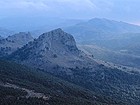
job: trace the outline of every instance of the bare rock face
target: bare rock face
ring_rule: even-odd
[[[67,55],[71,53],[76,54],[80,53],[79,52],[78,48],[76,47],[76,43],[72,35],[66,33],[60,29],[56,29],[56,30],[51,31],[47,33],[42,34],[35,42],[40,46],[37,46],[37,50],[44,50],[44,54],[48,52],[50,52],[54,54],[61,55]],[[42,53],[43,55],[43,52]]]
[[[22,47],[29,42],[33,40],[33,38],[30,33],[27,33],[22,32],[15,34],[11,36],[8,36],[8,37],[4,39],[5,38],[1,39],[0,40],[0,52],[1,56],[5,56],[12,53],[13,52]]]

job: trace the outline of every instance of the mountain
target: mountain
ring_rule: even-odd
[[[96,45],[78,45],[78,48],[83,51],[89,55],[94,55],[94,58],[105,61],[115,63],[113,64],[118,64],[120,65],[132,67],[136,68],[140,68],[140,55],[139,57],[138,52],[138,48],[135,47],[134,50],[132,47],[131,52],[130,54],[130,52],[126,52],[130,50],[131,49],[127,50],[115,51],[113,49],[113,51],[109,49],[102,47],[100,47]],[[133,52],[137,52],[137,53],[133,54],[132,54]]]
[[[34,70],[22,65],[7,61],[0,60],[0,95],[0,99],[1,105],[49,105],[95,105],[93,104],[100,105],[111,105],[109,104],[116,105],[123,105],[123,103],[119,103],[107,97],[102,96],[83,88],[76,85],[63,80],[55,77],[47,73],[42,72],[38,70]]]
[[[103,96],[107,96],[113,100],[117,102],[122,102],[127,105],[133,105],[131,104],[139,105],[140,101],[140,84],[139,86],[140,80],[140,70],[131,68],[132,69],[126,68],[128,67],[110,65],[104,62],[100,62],[93,58],[93,56],[89,56],[78,49],[75,42],[74,38],[69,34],[65,32],[61,29],[57,29],[46,33],[42,34],[39,38],[34,40],[35,41],[29,43],[23,47],[14,52],[7,57],[7,59],[20,63],[33,68],[38,68],[42,71],[48,73],[49,73],[57,77],[77,85],[90,90],[91,91],[95,93]]]
[[[73,34],[77,41],[84,41],[91,40],[89,41],[95,40],[99,40],[104,39],[102,40],[109,39],[118,38],[117,34],[130,33],[140,33],[140,26],[135,25],[126,23],[124,22],[120,22],[112,20],[110,20],[103,18],[104,19],[98,18],[94,18],[90,20],[89,21],[80,23],[69,27],[64,28],[65,31],[71,34]]]
[[[138,67],[139,69],[140,55],[140,34],[138,33],[127,33],[123,34],[119,35],[118,34],[119,38],[100,40],[92,41],[88,41],[83,44],[80,44],[80,46],[84,48],[81,48],[87,51],[92,53],[91,54],[95,55],[95,57],[97,57],[99,59],[115,63],[125,65],[132,67]],[[96,47],[97,45],[98,47],[98,48]]]
[[[4,55],[10,54],[19,48],[23,47],[25,45],[29,42],[33,40],[33,38],[30,33],[27,33],[22,32],[15,34],[11,36],[6,37],[8,38],[2,39],[0,41],[0,52],[1,56],[6,56]]]
[[[106,39],[102,40],[104,39],[94,41],[90,41],[89,39],[89,41],[85,41],[84,44],[96,44],[96,45],[104,47],[109,49],[112,50],[123,52],[123,50],[125,50],[124,53],[128,53],[131,54],[131,53],[136,55],[140,55],[139,54],[137,51],[136,53],[129,49],[129,48],[133,47],[132,48],[136,47],[137,49],[140,44],[140,33],[123,33],[125,34],[120,34],[116,35],[118,36],[118,38]]]
[[[94,18],[90,20],[89,21],[80,23],[69,27],[64,28],[65,31],[72,34],[75,38],[78,44],[82,46],[91,45],[95,45],[101,47],[99,48],[104,48],[109,50],[111,50],[109,51],[102,51],[104,52],[100,55],[100,51],[99,50],[94,51],[98,57],[99,59],[113,62],[117,63],[122,64],[133,67],[139,67],[140,49],[139,51],[140,43],[140,26],[135,25],[117,21],[105,19],[98,18]],[[114,52],[112,54],[110,58],[110,56],[110,51]],[[128,62],[124,62],[126,61],[126,58]],[[105,55],[101,55],[104,53]],[[90,47],[86,48],[89,49],[89,48]],[[92,48],[91,50],[93,51]],[[94,55],[93,52],[92,54]],[[102,56],[102,58],[100,57]]]
[[[14,34],[14,32],[7,29],[3,28],[0,27],[0,36],[5,37],[9,36],[10,35]]]
[[[84,65],[82,66],[86,65],[86,61],[83,61],[82,55],[83,53],[77,48],[76,43],[72,35],[69,34],[63,31],[61,31],[63,30],[59,28],[54,30],[43,34],[37,39],[36,39],[12,54],[11,57],[14,59],[18,60],[18,59],[23,61],[26,62],[26,60],[29,64],[29,62],[33,65],[37,63],[37,67],[39,66],[43,68],[47,68],[49,64],[49,68],[52,65],[53,68],[55,64],[56,65],[57,65],[65,67],[72,67],[81,66],[81,63]],[[45,64],[47,63],[48,65]],[[83,62],[85,63],[82,63]]]

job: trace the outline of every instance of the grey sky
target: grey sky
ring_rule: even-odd
[[[80,18],[89,19],[95,17],[107,18],[116,20],[129,22],[133,23],[140,24],[140,0],[0,0],[0,17],[3,18],[8,17],[12,17],[27,16],[25,17],[32,16],[52,17],[69,18]]]

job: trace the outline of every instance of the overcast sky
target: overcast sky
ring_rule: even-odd
[[[49,17],[71,18],[85,19],[89,19],[95,17],[112,19],[116,20],[129,22],[133,23],[140,24],[140,0],[0,0],[0,18],[11,17],[20,17],[18,16],[26,17],[30,16],[32,17],[36,16]]]

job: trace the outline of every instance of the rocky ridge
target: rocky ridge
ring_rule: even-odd
[[[21,32],[16,34],[15,34],[11,36],[9,36],[6,38],[0,39],[0,52],[1,56],[5,56],[10,54],[18,49],[22,47],[29,42],[33,40],[33,38],[30,33]]]

